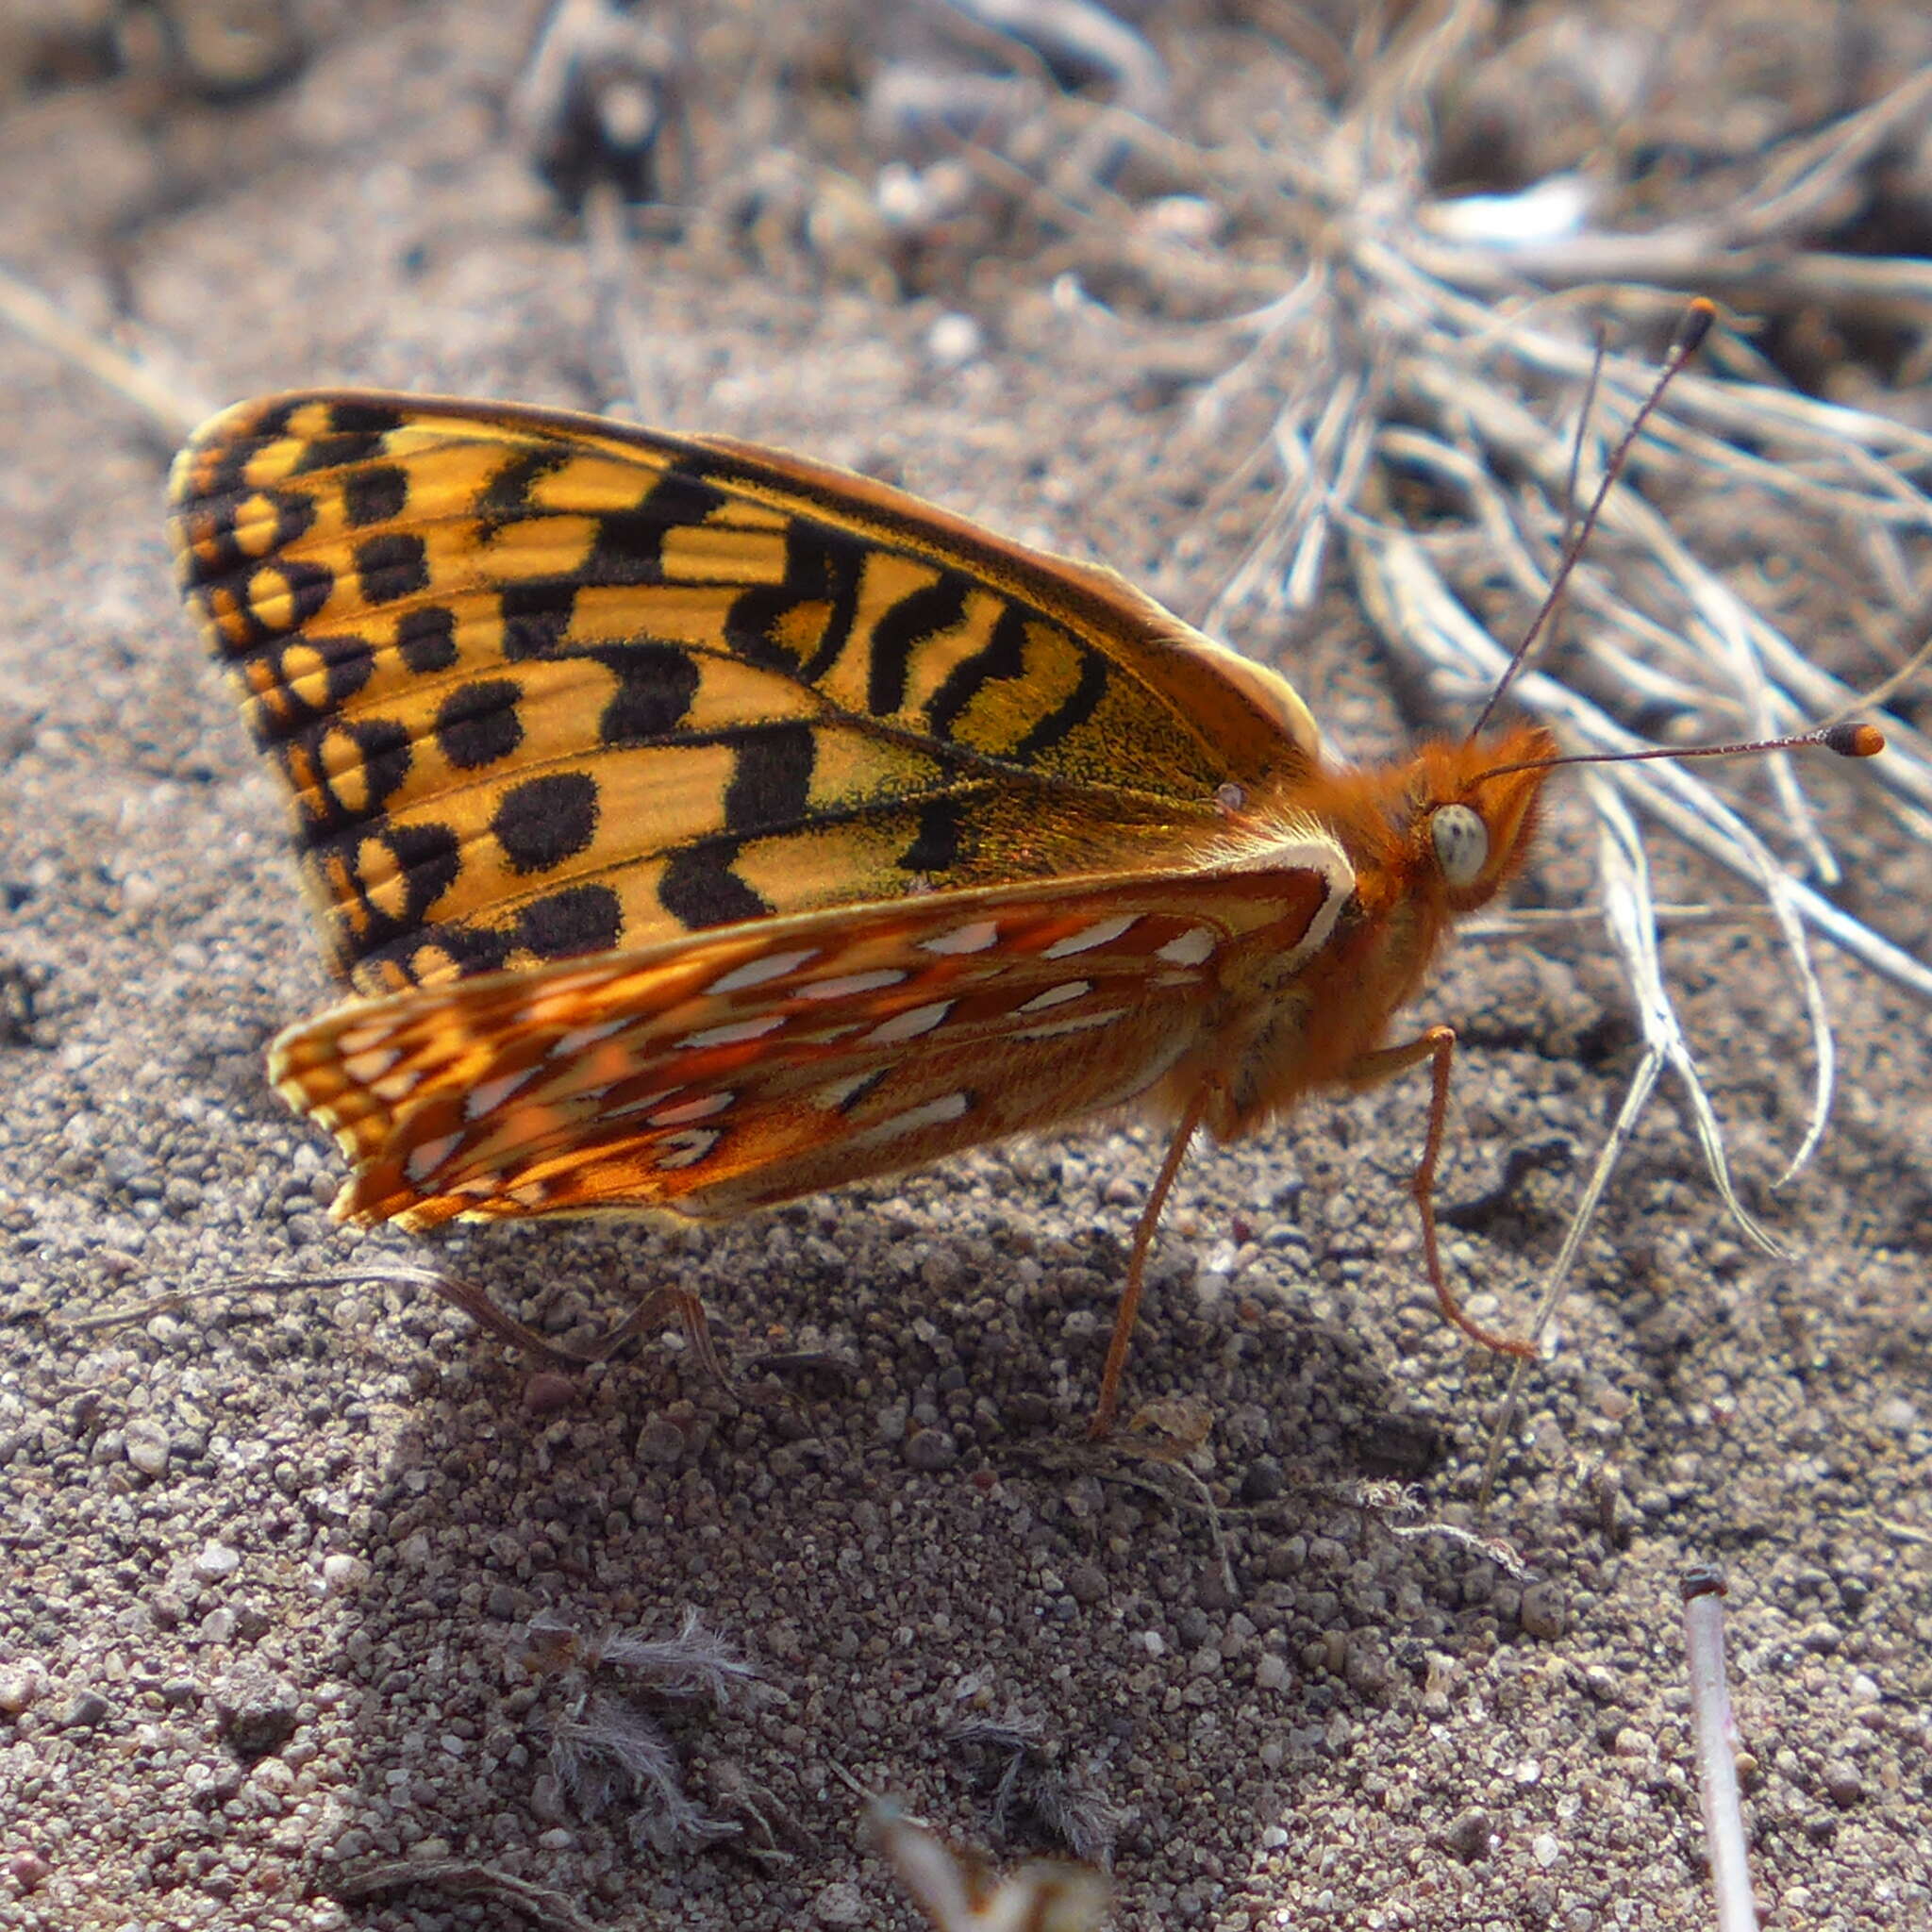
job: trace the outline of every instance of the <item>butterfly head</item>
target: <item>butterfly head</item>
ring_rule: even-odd
[[[1478,739],[1426,744],[1414,759],[1406,801],[1407,872],[1412,887],[1440,902],[1450,917],[1459,917],[1486,904],[1524,864],[1533,836],[1546,771],[1539,763],[1557,755],[1557,743],[1548,732],[1535,725],[1519,725]]]

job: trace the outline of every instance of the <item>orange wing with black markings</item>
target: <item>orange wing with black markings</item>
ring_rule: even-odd
[[[1203,639],[1108,573],[1030,552],[881,484],[773,452],[511,406],[331,391],[239,405],[205,425],[176,461],[172,493],[181,582],[294,798],[302,863],[339,971],[371,995],[625,947],[774,914],[1084,872],[1165,868],[1219,829],[1216,791],[1282,784],[1313,756],[1314,726],[1284,681]]]

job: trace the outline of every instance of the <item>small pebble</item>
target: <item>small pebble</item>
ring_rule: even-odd
[[[917,1471],[935,1472],[952,1467],[958,1460],[958,1448],[952,1437],[945,1430],[924,1428],[914,1432],[906,1441],[904,1453],[907,1463]]]
[[[112,1707],[107,1699],[97,1691],[87,1690],[75,1694],[61,1714],[59,1722],[63,1729],[92,1729],[103,1723],[109,1715]]]
[[[571,1376],[553,1371],[538,1371],[528,1376],[523,1388],[522,1402],[526,1412],[537,1417],[550,1416],[571,1407],[576,1401],[577,1386]]]
[[[44,1668],[36,1661],[30,1660],[9,1666],[0,1673],[0,1712],[12,1717],[25,1710],[45,1691],[48,1680]]]
[[[639,1461],[659,1467],[668,1467],[683,1461],[690,1446],[684,1433],[668,1417],[658,1416],[645,1424],[638,1438],[636,1452]]]
[[[242,1558],[238,1551],[218,1541],[209,1541],[192,1560],[192,1568],[194,1575],[203,1582],[216,1582],[232,1575],[240,1566]]]
[[[1519,1612],[1520,1624],[1526,1635],[1543,1640],[1554,1640],[1562,1636],[1565,1626],[1565,1611],[1562,1594],[1557,1585],[1545,1581],[1531,1585],[1524,1591]]]
[[[1490,1813],[1478,1807],[1473,1807],[1457,1815],[1445,1833],[1445,1842],[1452,1853],[1465,1863],[1472,1863],[1487,1855],[1491,1848],[1493,1827]]]
[[[171,1438],[164,1427],[148,1418],[137,1418],[127,1424],[124,1437],[125,1452],[130,1464],[144,1475],[157,1478],[166,1471],[172,1449]]]
[[[371,1568],[365,1559],[347,1553],[334,1553],[325,1557],[321,1567],[322,1583],[329,1595],[345,1595],[360,1590],[370,1577]]]
[[[35,1890],[52,1874],[53,1867],[43,1856],[33,1850],[21,1850],[9,1855],[7,1868],[9,1875],[22,1891],[30,1893]]]
[[[246,1756],[260,1756],[275,1748],[295,1730],[299,1699],[295,1688],[257,1667],[246,1666],[227,1674],[214,1687],[213,1699],[219,1729],[235,1750]]]
[[[1066,1580],[1067,1591],[1078,1605],[1091,1606],[1104,1600],[1109,1591],[1106,1573],[1091,1563],[1073,1566]]]
[[[837,1926],[860,1925],[868,1916],[864,1898],[858,1888],[852,1883],[841,1881],[823,1887],[813,1902],[813,1916],[823,1924]]]

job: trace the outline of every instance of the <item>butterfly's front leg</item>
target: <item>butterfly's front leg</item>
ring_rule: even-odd
[[[1480,1324],[1465,1311],[1449,1288],[1441,1259],[1438,1225],[1434,1208],[1435,1178],[1446,1127],[1456,1035],[1453,1028],[1439,1024],[1411,1041],[1361,1054],[1342,1071],[1343,1083],[1356,1090],[1371,1089],[1426,1060],[1432,1062],[1432,1097],[1424,1150],[1410,1185],[1422,1223],[1426,1271],[1443,1318],[1474,1340],[1497,1352],[1520,1358],[1536,1358],[1535,1343],[1501,1336]]]
[[[1225,1099],[1219,1086],[1205,1080],[1178,1119],[1161,1168],[1141,1212],[1135,1234],[1095,1410],[1088,1428],[1089,1439],[1098,1441],[1110,1434],[1118,1404],[1120,1384],[1130,1347],[1143,1283],[1146,1261],[1163,1208],[1193,1136],[1216,1099]]]

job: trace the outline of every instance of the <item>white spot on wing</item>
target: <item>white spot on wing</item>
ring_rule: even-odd
[[[404,1176],[413,1185],[421,1186],[444,1163],[459,1145],[462,1138],[459,1134],[448,1134],[422,1143],[412,1149],[404,1163]]]
[[[403,1100],[420,1085],[425,1075],[421,1070],[406,1067],[402,1071],[389,1074],[370,1084],[369,1091],[387,1106],[393,1106]]]
[[[1124,936],[1138,921],[1138,916],[1128,915],[1100,921],[1058,941],[1044,950],[1042,957],[1055,959],[1078,954],[1110,943]]]
[[[1196,926],[1186,931],[1158,949],[1156,957],[1174,965],[1196,966],[1204,963],[1213,955],[1217,939],[1209,928]]]
[[[986,950],[997,942],[1000,929],[995,920],[971,922],[951,931],[918,942],[920,950],[934,954],[950,955],[971,954]]]
[[[729,1108],[737,1097],[733,1091],[707,1094],[648,1116],[646,1124],[658,1127],[679,1125],[706,1118]]]
[[[382,1021],[374,1024],[346,1029],[338,1036],[336,1043],[341,1056],[345,1059],[364,1053],[387,1041],[391,1037],[391,1025],[389,1021]]]
[[[755,958],[727,972],[702,989],[706,995],[720,995],[754,987],[784,975],[813,958],[818,949],[809,948]]]
[[[1092,983],[1085,980],[1074,980],[1050,988],[1023,1004],[1017,1010],[1024,1013],[1044,1010],[1081,997],[1092,990]]]
[[[682,1090],[678,1086],[649,1092],[603,1112],[599,1117],[608,1119],[642,1111],[647,1112],[664,1100]]]
[[[883,1077],[887,1069],[876,1068],[831,1082],[815,1091],[813,1098],[817,1104],[827,1110],[839,1111]]]
[[[741,1042],[759,1038],[786,1024],[786,1015],[770,1014],[699,1030],[675,1042],[676,1047],[690,1050]]]
[[[656,1164],[660,1171],[692,1166],[705,1158],[723,1137],[720,1129],[695,1129],[674,1137],[668,1150],[659,1155]]]
[[[403,1057],[399,1048],[389,1047],[369,1049],[347,1057],[341,1062],[344,1073],[358,1085],[369,1086],[391,1070]]]
[[[891,1044],[913,1039],[932,1030],[942,1023],[956,1003],[949,1000],[925,1005],[904,1011],[873,1027],[865,1037],[867,1043]]]
[[[466,1093],[463,1105],[464,1118],[473,1121],[491,1112],[508,1098],[529,1081],[536,1070],[531,1068],[479,1083]]]
[[[548,1058],[565,1058],[574,1057],[587,1047],[624,1030],[631,1022],[627,1016],[596,1024],[576,1028],[560,1035],[548,1049]]]
[[[958,1119],[969,1110],[973,1103],[969,1093],[958,1091],[930,1101],[866,1127],[851,1137],[854,1142],[872,1143],[904,1138],[924,1129]]]
[[[877,969],[808,983],[795,990],[797,996],[815,1001],[841,999],[898,985],[909,976],[905,971],[897,969]]]

